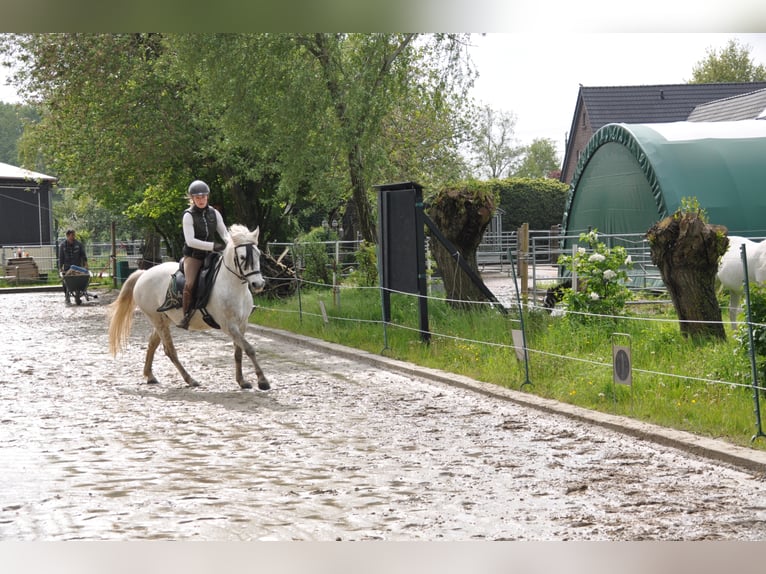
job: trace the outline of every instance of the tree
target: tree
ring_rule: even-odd
[[[22,131],[22,124],[18,117],[15,106],[11,104],[0,102],[0,162],[2,162],[16,165],[18,163],[17,148],[17,142],[21,135]]]
[[[32,107],[23,105],[0,102],[0,162],[16,165],[19,165],[18,150],[18,142],[22,135],[24,124],[28,122],[35,121],[39,118]]]
[[[428,214],[442,233],[459,251],[459,255],[479,277],[476,255],[476,251],[495,210],[497,195],[486,187],[478,187],[467,185],[462,185],[442,190],[429,202]],[[437,239],[431,241],[431,249],[442,276],[447,298],[454,307],[468,307],[467,301],[486,301],[486,296],[459,266],[449,251]]]
[[[192,178],[204,178],[212,187],[211,203],[223,205],[227,221],[261,226],[262,240],[294,238],[296,216],[303,210],[310,217],[337,209],[347,201],[355,227],[370,241],[376,238],[371,206],[372,186],[383,178],[405,175],[391,170],[393,150],[402,146],[414,153],[409,169],[422,157],[444,174],[461,172],[453,149],[459,139],[457,105],[471,76],[462,51],[465,43],[460,35],[356,34],[33,34],[5,36],[0,51],[19,60],[17,82],[29,99],[41,104],[43,119],[25,137],[24,151],[31,162],[41,157],[49,160],[62,184],[94,197],[113,212],[127,214],[177,245],[180,234],[179,212],[185,205],[185,187]],[[409,118],[421,129],[397,133],[396,126]]]
[[[509,175],[515,171],[523,149],[515,145],[514,134],[516,119],[512,113],[493,110],[490,105],[485,105],[479,110],[475,128],[472,135],[471,146],[475,167],[479,176],[494,179]]]
[[[419,158],[457,158],[457,153],[442,153],[453,145],[457,128],[436,128],[440,123],[452,126],[456,120],[450,110],[468,76],[463,78],[459,55],[463,42],[461,36],[421,36],[413,34],[317,34],[185,35],[173,40],[184,62],[200,85],[199,95],[212,106],[217,101],[225,140],[247,151],[253,163],[251,173],[270,166],[278,175],[279,199],[289,206],[319,207],[329,211],[346,202],[345,232],[356,230],[370,242],[376,238],[371,201],[372,186],[391,173],[392,158],[409,168]],[[402,162],[401,148],[415,152],[409,163]],[[446,173],[445,163],[431,162]],[[396,173],[397,179],[413,175]],[[419,132],[412,129],[415,124],[423,130]],[[397,125],[406,129],[395,131]]]
[[[140,220],[147,233],[160,233],[173,253],[177,253],[180,234],[179,213],[185,205],[185,184],[196,174],[199,161],[195,156],[196,144],[206,134],[197,124],[180,96],[183,87],[165,76],[160,60],[164,48],[160,34],[89,34],[67,33],[4,36],[1,48],[6,57],[15,56],[18,63],[15,76],[18,91],[41,111],[41,120],[26,130],[20,142],[20,153],[26,166],[47,164],[61,186],[73,189],[76,195],[89,196],[114,214],[124,214],[128,207],[141,204],[145,190],[149,185],[161,186],[165,194],[175,198],[174,213],[144,212]]]
[[[712,48],[708,48],[706,58],[694,65],[692,79],[688,82],[692,84],[709,83],[746,82],[766,81],[766,67],[761,64],[756,65],[750,55],[750,49],[748,45],[741,46],[737,39],[732,39],[720,52]]]
[[[655,224],[647,233],[652,261],[658,267],[679,319],[681,333],[688,337],[725,339],[726,335],[721,320],[721,312],[715,290],[715,278],[720,258],[726,251],[729,242],[725,227],[707,224],[704,212],[686,209],[683,205],[677,212]]]
[[[520,164],[513,174],[514,177],[539,178],[552,178],[553,174],[559,170],[561,163],[557,155],[555,144],[551,139],[545,138],[539,138],[534,140],[531,144],[523,149],[523,156]]]

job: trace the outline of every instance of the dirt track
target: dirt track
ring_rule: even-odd
[[[155,363],[159,387],[140,384],[148,323],[138,316],[128,351],[114,359],[107,352],[105,309],[110,293],[79,307],[65,307],[61,293],[1,295],[3,323],[0,332],[0,540],[372,540],[766,540],[766,483],[758,477],[625,435],[459,388],[378,370],[363,362],[326,354],[250,333],[273,389],[267,392],[239,390],[233,376],[232,346],[220,332],[175,333],[179,354],[203,387],[188,389],[162,354]]]

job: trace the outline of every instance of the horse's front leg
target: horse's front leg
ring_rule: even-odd
[[[258,388],[261,390],[270,390],[270,384],[258,363],[256,359],[255,347],[247,341],[237,327],[230,327],[230,334],[234,343],[235,372],[236,380],[242,389],[248,389],[252,388],[252,384],[245,380],[242,367],[242,362],[243,350],[253,363],[258,379]]]
[[[245,380],[243,372],[242,364],[242,360],[243,352],[241,347],[235,343],[234,346],[235,374],[236,380],[242,389],[252,389],[252,384]]]

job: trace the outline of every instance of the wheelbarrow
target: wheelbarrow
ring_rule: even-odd
[[[69,303],[73,297],[77,305],[81,305],[83,300],[89,301],[92,298],[97,298],[97,295],[87,291],[92,274],[89,270],[78,266],[72,265],[66,272],[61,275],[62,281],[66,290],[66,300]]]

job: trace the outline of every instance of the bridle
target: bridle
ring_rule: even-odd
[[[255,254],[258,250],[255,244],[250,242],[234,246],[234,263],[236,270],[232,269],[227,265],[224,257],[221,258],[223,264],[226,269],[239,278],[242,283],[249,283],[249,277],[256,275],[262,275],[260,268],[247,272],[247,269],[255,266]],[[241,262],[236,252],[236,250],[241,247],[246,247],[246,252],[244,266]]]

